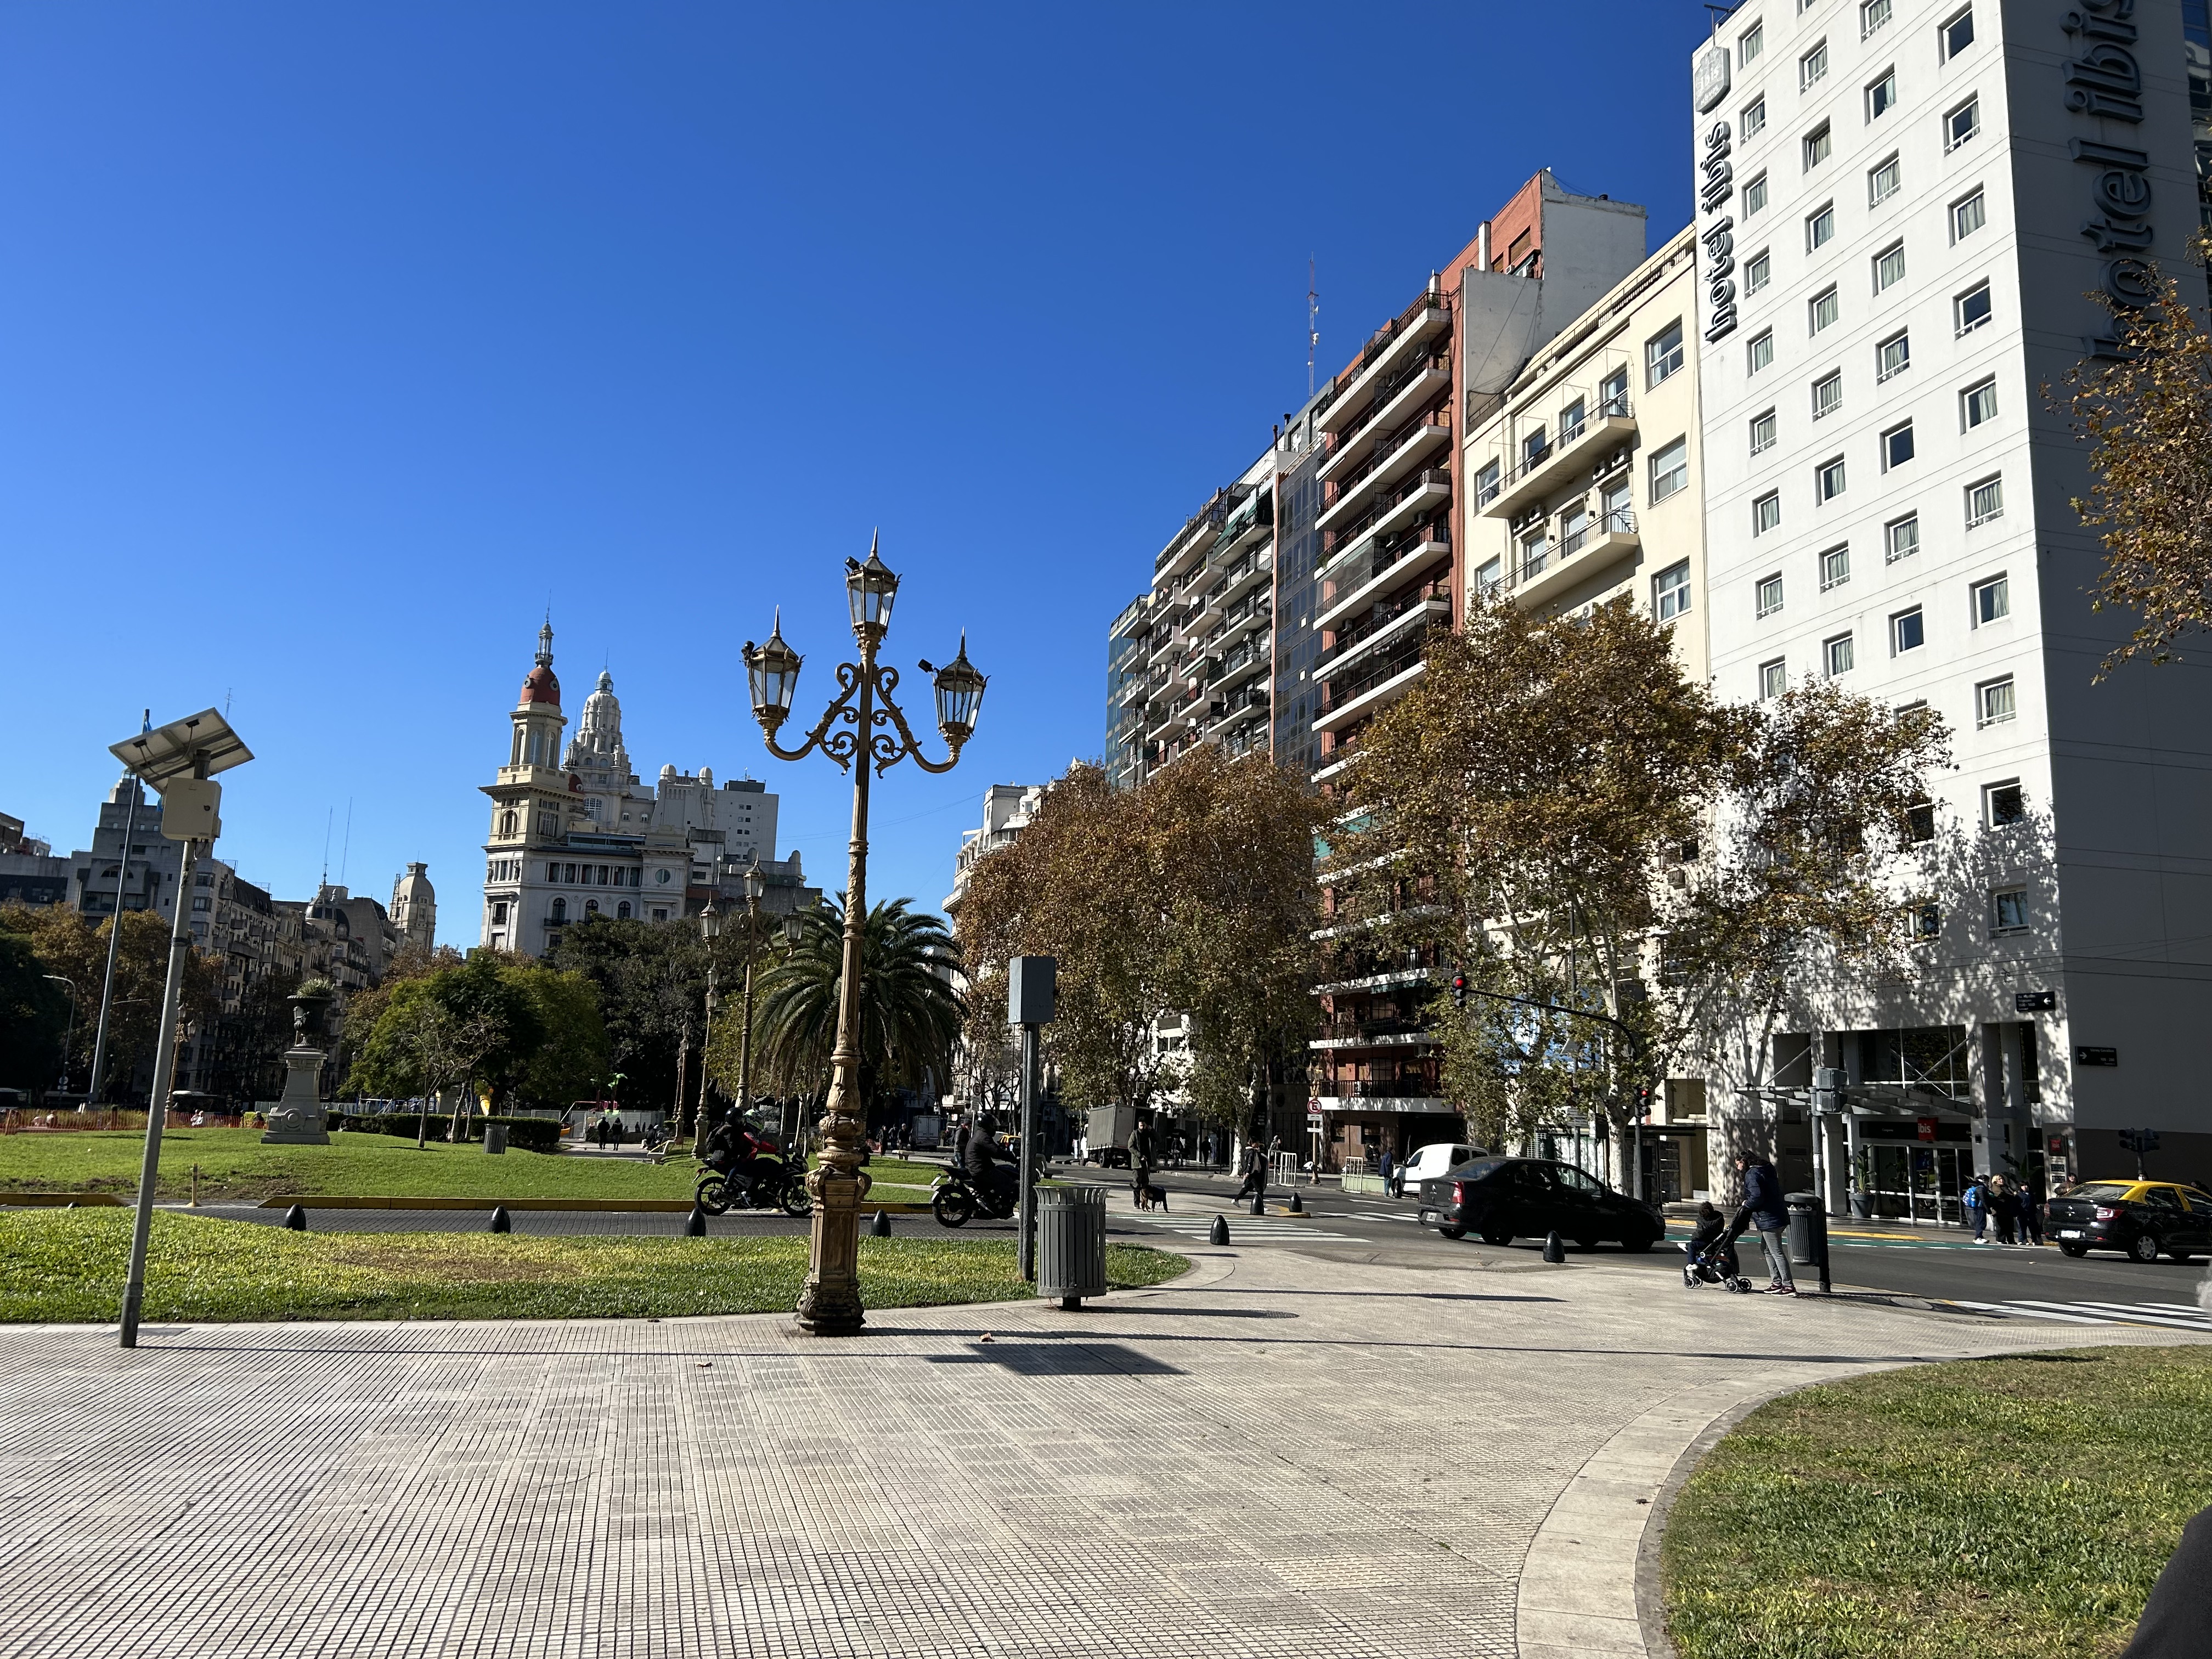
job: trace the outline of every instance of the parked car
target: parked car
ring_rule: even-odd
[[[1577,1167],[1551,1160],[1487,1157],[1423,1182],[1419,1189],[1419,1222],[1455,1240],[1473,1231],[1486,1243],[1501,1246],[1517,1237],[1540,1237],[1553,1231],[1586,1249],[1611,1240],[1630,1251],[1649,1251],[1664,1235],[1664,1220],[1655,1208],[1618,1193]]]
[[[2046,1203],[2046,1230],[2066,1255],[2080,1258],[2094,1249],[2120,1250],[2138,1262],[2153,1262],[2161,1253],[2181,1263],[2212,1248],[2212,1195],[2197,1188],[2171,1182],[2121,1179],[2081,1182]]]
[[[1417,1149],[1404,1163],[1400,1172],[1399,1191],[1419,1194],[1423,1182],[1442,1176],[1454,1168],[1488,1156],[1485,1149],[1478,1146],[1448,1143],[1432,1143]]]

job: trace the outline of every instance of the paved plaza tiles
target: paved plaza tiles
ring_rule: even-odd
[[[1597,1258],[1458,1267],[1408,1254],[1400,1265],[1280,1246],[1193,1253],[1193,1274],[1070,1314],[1036,1303],[878,1313],[859,1339],[807,1339],[781,1316],[677,1321],[155,1327],[127,1354],[106,1328],[8,1328],[0,1344],[0,1659],[222,1656],[274,1659],[656,1659],[659,1656],[1132,1656],[1132,1659],[1641,1654],[1636,1583],[1645,1518],[1686,1449],[1731,1407],[1781,1388],[1879,1364],[2083,1342],[2190,1340],[2181,1334],[1918,1312],[1880,1300],[1790,1301],[1680,1291],[1670,1276]]]

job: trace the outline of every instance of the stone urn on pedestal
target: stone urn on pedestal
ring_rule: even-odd
[[[329,1137],[324,1108],[319,1099],[319,1081],[325,1058],[324,1025],[335,992],[327,981],[310,980],[288,1000],[293,1012],[295,1044],[283,1054],[288,1074],[281,1099],[266,1113],[267,1127],[262,1140],[266,1144],[328,1145]]]

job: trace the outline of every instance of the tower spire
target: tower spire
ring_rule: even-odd
[[[552,641],[554,633],[550,624],[550,606],[538,637],[539,641],[536,660],[538,666],[550,668],[553,659]]]

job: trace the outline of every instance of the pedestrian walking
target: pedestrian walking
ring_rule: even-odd
[[[1383,1181],[1386,1195],[1394,1198],[1399,1196],[1398,1182],[1398,1170],[1391,1150],[1386,1145],[1382,1152],[1379,1162],[1379,1172]]]
[[[1988,1205],[1997,1244],[2008,1247],[2014,1245],[2019,1211],[2018,1194],[2006,1176],[1997,1175],[1991,1177],[1988,1195]]]
[[[2045,1201],[2044,1182],[2040,1173],[2033,1173],[2029,1177],[2022,1192],[2021,1220],[2027,1242],[2037,1247],[2043,1243],[2043,1207]]]
[[[1728,1237],[1731,1242],[1748,1229],[1755,1230],[1765,1249],[1773,1276],[1767,1292],[1790,1296],[1796,1295],[1787,1244],[1788,1214],[1779,1181],[1770,1162],[1740,1152],[1734,1161],[1742,1182],[1743,1202],[1729,1226]]]
[[[1130,1135],[1128,1148],[1133,1175],[1132,1183],[1133,1200],[1140,1200],[1151,1182],[1152,1169],[1156,1158],[1156,1146],[1152,1128],[1148,1121],[1139,1123]]]
[[[1984,1178],[1978,1176],[1968,1184],[1961,1196],[1961,1204],[1972,1222],[1973,1231],[1973,1242],[1978,1244],[1986,1243],[1985,1231],[1989,1219],[1988,1195]]]
[[[1264,1198],[1267,1166],[1261,1146],[1255,1139],[1247,1143],[1243,1154],[1243,1181],[1231,1202],[1240,1201],[1251,1194]]]

